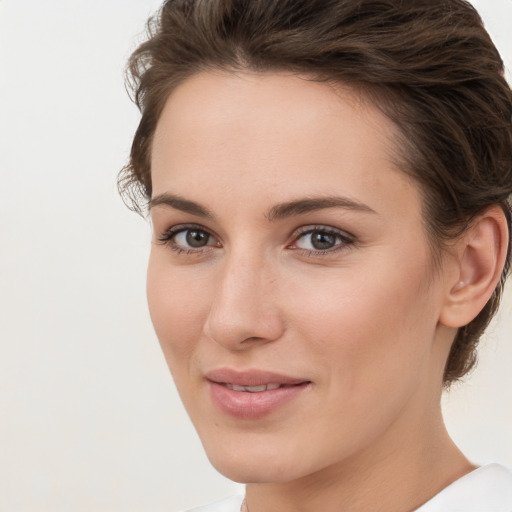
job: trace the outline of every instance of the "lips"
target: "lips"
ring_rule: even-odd
[[[218,383],[249,387],[256,386],[261,386],[271,384],[276,384],[280,386],[288,386],[300,384],[309,381],[300,378],[296,378],[267,371],[257,370],[253,370],[239,371],[226,368],[209,371],[205,376],[209,380]]]
[[[212,401],[223,413],[242,419],[257,419],[276,411],[292,400],[299,397],[303,392],[310,388],[311,382],[307,380],[260,370],[238,371],[230,369],[219,369],[207,373],[205,376],[209,384]]]

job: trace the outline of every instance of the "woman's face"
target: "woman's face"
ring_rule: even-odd
[[[214,466],[233,480],[259,482],[288,481],[345,464],[370,454],[384,456],[425,434],[438,405],[443,367],[452,333],[438,323],[447,281],[443,268],[434,272],[424,227],[418,187],[393,165],[393,125],[377,110],[347,88],[333,87],[287,74],[231,74],[221,72],[198,74],[179,86],[169,98],[158,125],[153,143],[151,213],[154,232],[148,274],[148,300],[153,323],[178,390]]]

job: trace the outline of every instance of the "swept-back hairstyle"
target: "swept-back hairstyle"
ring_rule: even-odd
[[[140,213],[151,196],[151,146],[157,123],[167,98],[174,88],[193,74],[211,69],[231,71],[289,71],[311,79],[351,85],[385,113],[398,127],[397,162],[402,170],[416,180],[423,192],[425,225],[436,258],[441,257],[444,243],[464,232],[474,219],[492,205],[499,205],[505,213],[510,233],[512,181],[512,93],[504,77],[503,63],[478,14],[465,0],[167,0],[158,13],[148,23],[148,39],[130,56],[127,82],[143,115],[134,138],[129,162],[119,176],[119,188],[128,205]],[[444,381],[447,385],[465,375],[475,363],[475,346],[497,309],[511,260],[510,241],[507,260],[501,279],[493,295],[479,315],[457,333],[445,368]]]

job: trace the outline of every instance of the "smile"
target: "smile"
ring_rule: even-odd
[[[269,391],[277,389],[284,386],[281,384],[273,383],[256,386],[244,386],[228,383],[223,384],[229,389],[239,392],[244,392],[257,393],[265,391]]]
[[[265,371],[257,370],[237,371],[230,369],[219,369],[206,373],[206,379],[209,387],[211,400],[218,410],[225,414],[238,419],[253,420],[265,417],[277,412],[286,405],[302,396],[312,385],[311,381]]]

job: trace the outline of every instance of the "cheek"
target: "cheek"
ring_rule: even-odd
[[[149,261],[147,277],[147,294],[149,310],[154,328],[171,371],[184,365],[188,366],[185,361],[191,358],[193,350],[201,336],[203,323],[209,309],[209,301],[206,283],[201,281],[200,277],[177,267],[172,267],[159,255],[152,254]]]
[[[308,337],[308,344],[315,352],[317,360],[327,367],[336,368],[336,372],[359,381],[375,380],[377,376],[400,371],[405,368],[409,371],[425,362],[424,356],[434,335],[436,323],[433,299],[424,276],[425,265],[421,259],[413,266],[410,262],[405,266],[396,261],[396,256],[388,266],[382,257],[379,262],[353,271],[349,268],[319,276],[304,277],[287,291],[291,311],[301,332]]]
[[[305,347],[303,356],[308,358],[313,369],[317,369],[318,389],[322,389],[323,403],[320,415],[314,429],[319,438],[330,439],[339,450],[349,452],[377,437],[397,418],[419,388],[430,379],[430,353],[435,327],[434,315],[426,313],[431,307],[431,297],[421,277],[422,273],[419,267],[415,279],[405,282],[390,270],[386,277],[380,274],[378,281],[372,273],[354,274],[341,272],[320,283],[318,279],[302,280],[289,295],[290,311],[294,310],[295,328]],[[343,439],[350,439],[350,445],[344,444]]]

